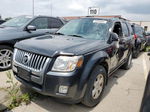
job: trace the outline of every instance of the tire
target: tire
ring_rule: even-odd
[[[11,69],[12,63],[12,62],[13,48],[9,47],[10,46],[0,45],[0,71],[5,71]]]
[[[97,105],[100,101],[104,90],[104,88],[106,84],[106,76],[107,74],[105,68],[103,66],[97,65],[94,69],[91,74],[91,76],[88,83],[86,91],[84,97],[82,101],[83,104],[89,107],[93,107]],[[99,82],[99,81],[98,78],[100,78],[101,76],[101,80],[102,80],[104,81],[100,81],[102,83],[97,83],[95,82]],[[98,93],[96,93],[96,89],[97,91]],[[95,87],[94,85],[95,84]],[[98,91],[99,89],[99,92]]]
[[[137,58],[138,57],[140,52],[140,48],[133,51],[133,58]]]
[[[132,57],[132,51],[129,55],[127,60],[121,68],[125,69],[126,70],[130,69],[132,64],[132,59],[133,55]]]

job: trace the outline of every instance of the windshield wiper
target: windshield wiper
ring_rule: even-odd
[[[69,35],[67,36],[71,36],[83,38],[85,37],[79,35],[73,34],[75,35]]]
[[[65,35],[65,34],[58,32],[54,33],[57,35]]]

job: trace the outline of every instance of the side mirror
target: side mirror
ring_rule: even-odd
[[[115,33],[110,33],[110,37],[109,38],[108,43],[113,43],[111,42],[117,41],[115,42],[119,41],[119,36]]]
[[[28,25],[26,29],[28,30],[26,31],[36,31],[36,27],[31,25],[30,25],[29,26]]]
[[[112,41],[119,41],[119,38],[117,34],[115,33],[111,33],[111,37],[110,37]]]
[[[147,55],[150,56],[150,52],[149,51]]]

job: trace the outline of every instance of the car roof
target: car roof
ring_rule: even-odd
[[[46,17],[57,18],[61,18],[59,17],[48,16],[42,15],[33,16],[31,15],[23,15],[19,16],[16,17],[20,17],[23,16],[33,18],[42,17]]]
[[[67,20],[63,18],[59,17],[47,16],[41,15],[37,15],[39,16],[34,16],[34,18],[41,17],[47,17],[56,19],[60,19],[63,23],[64,25],[67,21]]]
[[[132,22],[132,26],[138,27],[142,27],[140,25],[133,23]]]
[[[17,16],[19,17],[24,16],[29,17],[33,19],[40,17],[47,17],[56,19],[60,19],[63,23],[64,24],[68,21],[63,18],[59,17],[48,16],[42,15],[33,16],[31,15],[20,15],[22,16]]]
[[[100,19],[110,21],[115,21],[113,22],[118,21],[125,21],[125,22],[129,21],[123,18],[115,17],[107,17],[109,18],[105,17],[94,17],[88,16],[86,17],[77,18],[79,19],[90,18],[90,19],[94,18],[95,19]]]

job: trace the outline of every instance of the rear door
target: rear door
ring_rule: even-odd
[[[34,27],[36,27],[36,31],[32,31],[31,35],[37,36],[40,35],[44,35],[46,33],[50,33],[49,22],[49,18],[47,17],[39,17],[35,19],[28,25],[36,26]]]
[[[23,30],[22,38],[19,39],[21,40],[26,39],[39,36],[46,35],[44,34],[49,33],[50,29],[48,26],[48,17],[39,17],[35,18],[24,28],[25,30],[27,26],[28,27],[30,25],[37,27],[36,28],[36,30],[34,31],[29,31]]]

